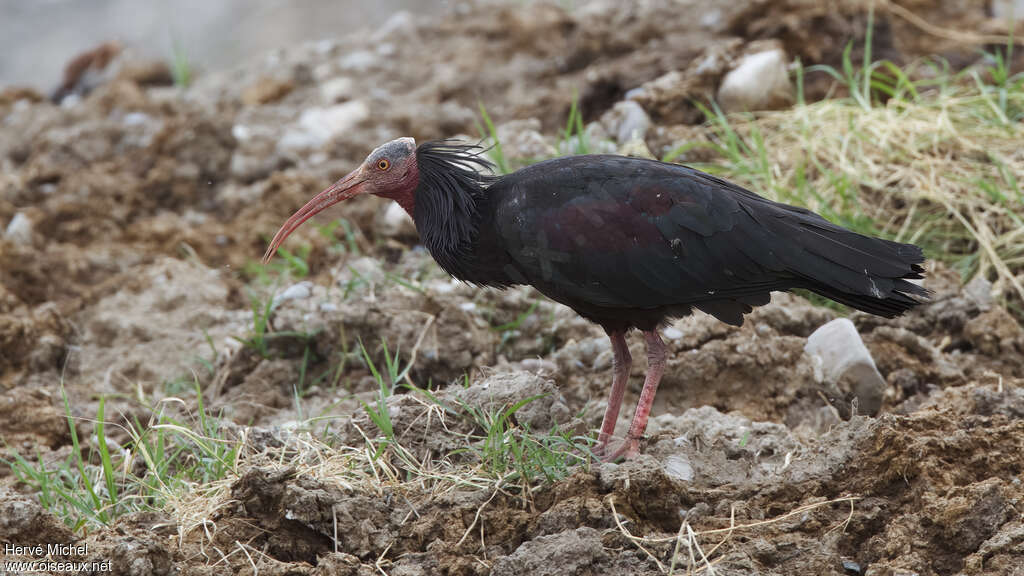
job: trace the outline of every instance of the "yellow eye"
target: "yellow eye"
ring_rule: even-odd
[[[390,162],[386,158],[382,158],[377,162],[377,166],[379,170],[384,171],[388,170],[390,167]]]

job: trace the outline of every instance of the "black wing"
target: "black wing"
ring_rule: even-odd
[[[860,235],[833,224],[808,210],[769,201],[740,187],[688,167],[620,156],[579,156],[543,162],[501,179],[488,190],[495,207],[495,229],[522,279],[553,298],[574,307],[646,309],[694,306],[736,325],[751,306],[767,303],[771,291],[802,286],[857,308],[888,316],[896,315],[918,302],[908,295],[926,293],[906,278],[920,278],[923,255],[918,247]]]

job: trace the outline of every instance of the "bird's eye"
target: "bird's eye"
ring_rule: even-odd
[[[377,162],[377,166],[379,170],[384,171],[388,170],[390,167],[390,163],[388,159],[382,158]]]

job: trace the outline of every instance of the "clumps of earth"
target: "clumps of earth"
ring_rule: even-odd
[[[598,1],[569,10],[555,5],[460,4],[430,20],[397,13],[381,29],[275,52],[233,70],[202,76],[187,90],[149,82],[131,66],[74,100],[55,106],[28,89],[0,92],[0,438],[0,543],[88,543],[89,554],[125,574],[655,574],[701,570],[718,574],[1012,574],[1024,564],[1024,331],[980,277],[964,286],[955,272],[932,262],[925,285],[935,293],[932,302],[893,322],[855,313],[836,333],[854,343],[833,357],[812,344],[840,312],[781,294],[735,329],[699,313],[663,330],[672,352],[640,458],[604,465],[579,455],[565,476],[517,491],[444,475],[471,460],[465,438],[482,432],[476,416],[526,402],[513,416],[515,426],[581,436],[598,427],[610,381],[611,353],[601,330],[528,289],[481,291],[448,279],[420,247],[408,218],[380,199],[360,197],[335,212],[344,222],[302,228],[290,243],[295,255],[270,270],[252,266],[282,219],[382,142],[406,134],[422,139],[477,133],[478,102],[484,103],[511,162],[573,152],[573,140],[557,138],[576,93],[589,140],[597,149],[659,155],[697,136],[703,116],[693,102],[713,96],[733,110],[787,106],[793,93],[784,78],[790,61],[837,64],[847,41],[864,34],[864,2],[621,3]],[[226,478],[167,509],[131,513],[104,527],[73,531],[43,506],[8,464],[15,453],[58,464],[73,450],[62,395],[76,420],[83,451],[94,445],[98,398],[107,397],[107,421],[148,421],[162,398],[182,398],[185,413],[196,408],[194,384],[240,448],[239,464]],[[880,56],[903,62],[938,52],[960,67],[971,65],[972,50],[924,33],[893,12],[875,14]],[[367,408],[386,410],[405,453],[437,477],[389,478],[403,464],[392,459],[367,468],[366,458],[383,432]],[[983,1],[938,7],[911,2],[905,7],[944,27],[990,26]],[[381,370],[397,357],[402,379],[431,393],[399,388],[383,402],[370,364]],[[635,400],[644,367],[638,360],[627,394]],[[131,439],[110,425],[105,434],[121,446]],[[808,97],[824,96],[829,86],[810,83]],[[641,342],[630,339],[633,357],[643,358]],[[772,90],[749,91],[751,77]]]

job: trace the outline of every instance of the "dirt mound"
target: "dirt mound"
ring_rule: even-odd
[[[361,574],[380,568],[388,573],[513,574],[555,573],[564,574],[661,573],[679,545],[703,550],[718,572],[837,573],[856,565],[861,573],[910,571],[939,574],[1009,574],[1020,558],[1020,523],[1015,504],[1024,494],[1019,479],[1024,438],[1024,421],[977,403],[965,412],[957,397],[939,396],[930,408],[906,416],[858,417],[820,435],[799,437],[780,424],[753,421],[708,407],[692,409],[670,419],[666,414],[642,456],[630,462],[584,468],[526,498],[509,493],[438,485],[432,491],[419,482],[352,485],[344,474],[314,474],[286,465],[253,465],[234,481],[223,502],[209,504],[216,531],[192,530],[176,547],[174,562],[219,549],[232,571],[286,569],[312,574],[344,568],[342,573]],[[1022,410],[1020,395],[972,384],[963,390],[971,395],[995,395],[999,411]],[[122,541],[146,542],[145,527],[122,527]],[[259,560],[229,553],[240,542],[259,554]],[[159,565],[166,552],[150,545],[151,563]],[[101,550],[109,546],[108,536],[89,537]],[[452,434],[435,427],[431,435]],[[691,562],[684,553],[677,566]],[[962,414],[949,417],[954,405]]]

